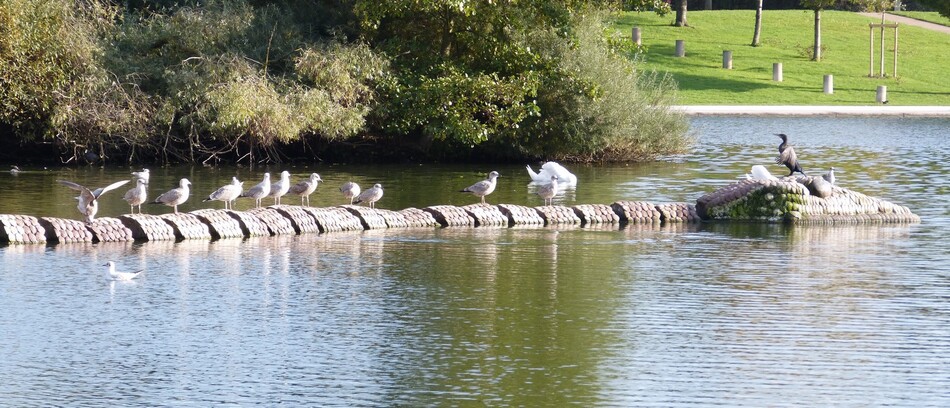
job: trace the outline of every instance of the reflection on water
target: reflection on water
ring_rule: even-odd
[[[689,201],[747,171],[750,164],[771,164],[779,130],[790,134],[808,168],[846,167],[841,184],[907,205],[924,218],[919,225],[788,226],[745,223],[635,225],[602,227],[402,229],[208,241],[6,246],[0,251],[0,401],[11,406],[62,405],[206,405],[429,406],[433,405],[614,406],[779,406],[866,405],[950,406],[950,305],[948,182],[948,150],[943,144],[947,122],[836,120],[696,118],[702,144],[695,153],[645,165],[571,168],[581,181],[561,203],[609,203],[615,200]],[[478,199],[455,191],[484,176],[483,167],[426,165],[416,168],[327,166],[316,169],[327,182],[314,197],[314,205],[340,204],[334,188],[345,178],[388,186],[383,208],[472,203]],[[25,193],[0,202],[0,211],[76,217],[70,194],[50,180],[64,178],[103,184],[126,175],[129,169],[80,169],[30,173],[0,178],[0,189],[22,188]],[[264,169],[167,169],[153,170],[153,191],[187,174],[200,189],[210,189],[236,172],[249,181]],[[489,202],[538,203],[521,166],[497,166],[503,177]],[[114,259],[123,270],[147,270],[134,282],[107,282],[101,264]],[[117,196],[102,209],[114,215],[128,210]],[[308,175],[311,168],[296,168],[294,174]]]

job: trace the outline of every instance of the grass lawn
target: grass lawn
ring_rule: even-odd
[[[879,21],[850,12],[822,11],[822,42],[825,48],[821,62],[810,61],[808,53],[813,43],[813,12],[800,10],[764,11],[760,47],[750,47],[754,26],[754,10],[726,10],[722,11],[689,11],[688,18],[691,27],[671,27],[672,15],[661,17],[653,13],[622,13],[616,21],[614,27],[629,38],[632,26],[639,26],[646,51],[643,57],[647,68],[670,73],[679,84],[677,104],[802,105],[874,105],[877,85],[887,85],[889,103],[899,105],[950,105],[950,35],[901,24],[899,35],[898,77],[869,78],[869,23]],[[889,31],[886,37],[887,54],[885,66],[888,74],[893,75],[893,32]],[[775,61],[783,63],[784,81],[772,82],[772,65]],[[834,94],[827,95],[822,92],[824,74],[834,75]],[[733,70],[722,69],[722,50],[733,51]],[[685,40],[686,58],[673,57],[676,39]],[[880,49],[875,52],[875,72],[880,68]],[[879,46],[880,32],[875,29],[875,39]]]
[[[946,26],[950,26],[950,18],[944,17],[936,12],[908,11],[899,11],[893,12],[889,11],[888,14],[893,14],[929,22]]]

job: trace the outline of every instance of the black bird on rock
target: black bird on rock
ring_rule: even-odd
[[[790,171],[789,176],[793,175],[797,171],[803,175],[805,175],[797,159],[797,156],[792,146],[788,143],[786,134],[775,134],[782,139],[782,143],[778,147],[779,154],[776,158],[776,163],[785,165]]]

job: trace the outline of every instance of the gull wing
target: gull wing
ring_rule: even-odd
[[[61,184],[75,190],[80,191],[80,195],[77,199],[86,203],[90,203],[94,200],[96,196],[87,188],[83,186],[73,182],[62,180],[56,180]]]
[[[107,192],[122,186],[129,182],[131,180],[124,180],[117,182],[113,183],[105,187],[98,189],[93,192],[93,195],[97,198],[106,192]]]

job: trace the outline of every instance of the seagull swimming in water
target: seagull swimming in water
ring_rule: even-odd
[[[164,193],[157,197],[153,202],[153,204],[162,204],[174,207],[174,213],[178,213],[177,206],[183,204],[189,198],[190,192],[189,186],[192,184],[188,179],[182,178],[179,183],[179,187],[175,188]]]
[[[136,181],[136,186],[125,193],[123,199],[129,203],[130,207],[130,213],[134,215],[136,206],[139,210],[139,214],[141,214],[141,205],[147,200],[146,180],[139,177]]]
[[[240,195],[242,197],[246,197],[253,198],[256,202],[256,207],[260,208],[261,204],[261,200],[269,194],[271,190],[270,173],[264,173],[263,180]]]
[[[289,173],[288,171],[282,171],[280,175],[280,179],[277,183],[272,183],[269,195],[274,197],[274,204],[279,205],[282,196],[286,195],[290,188]]]
[[[556,175],[550,175],[550,183],[542,186],[538,188],[537,194],[544,199],[544,206],[553,205],[553,197],[557,195],[558,191],[558,183],[559,177]]]
[[[306,199],[306,204],[309,208],[310,202],[309,196],[317,189],[318,185],[322,180],[318,173],[312,173],[309,178],[301,181],[290,187],[288,194],[293,194],[301,197],[301,206],[303,206]]]
[[[109,261],[105,264],[101,266],[106,266],[106,273],[109,279],[116,281],[130,281],[134,279],[144,272],[144,269],[136,272],[120,272],[116,271],[116,267],[115,262]]]
[[[532,183],[539,184],[548,184],[552,175],[557,175],[560,182],[572,186],[577,184],[577,177],[557,162],[550,161],[545,163],[541,166],[540,171],[536,173],[531,169],[530,165],[525,165],[529,175],[532,179]]]
[[[77,207],[80,213],[86,217],[86,223],[92,223],[98,210],[98,198],[103,194],[119,187],[129,182],[129,180],[124,180],[113,183],[105,187],[92,190],[71,181],[56,180],[61,184],[66,186],[74,190],[80,191],[80,195],[76,199],[78,203]]]
[[[460,192],[464,192],[471,193],[476,196],[481,198],[481,204],[486,204],[485,197],[495,191],[497,178],[501,176],[497,171],[493,171],[488,174],[487,179],[478,182],[464,189],[460,190]]]
[[[804,175],[805,175],[797,159],[797,156],[793,148],[787,141],[787,134],[774,134],[781,138],[782,142],[778,148],[779,154],[776,158],[776,163],[785,165],[790,171],[789,176],[793,175],[796,171]]]
[[[345,182],[340,188],[340,192],[344,195],[344,198],[350,199],[350,205],[354,204],[354,199],[359,196],[361,191],[360,187],[357,183],[353,182]]]
[[[376,183],[372,188],[368,189],[357,196],[353,204],[358,204],[362,202],[368,203],[370,208],[375,208],[375,203],[382,198],[383,194],[383,189],[381,184]]]
[[[201,202],[214,201],[223,201],[225,205],[225,210],[233,209],[233,203],[236,198],[240,196],[243,190],[243,182],[239,181],[236,177],[232,177],[231,183],[221,187],[212,193],[205,199]]]

